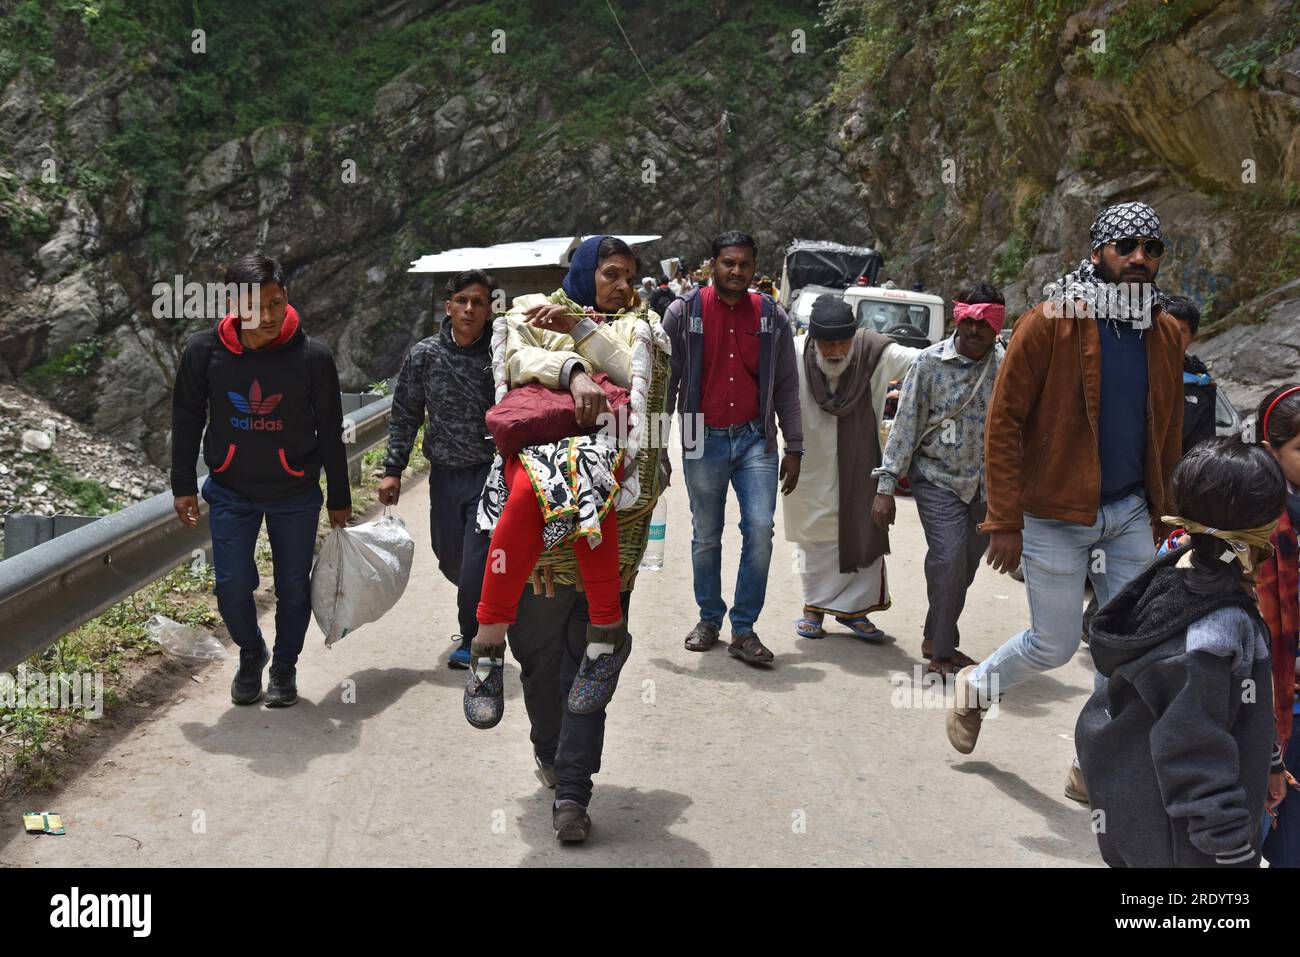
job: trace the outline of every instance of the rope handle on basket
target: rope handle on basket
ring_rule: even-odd
[[[580,317],[594,315],[609,318],[627,317],[635,315],[645,320],[648,309],[648,302],[642,301],[636,309],[625,309],[618,312],[602,312],[591,307],[585,307],[575,302],[562,289],[546,297],[552,304],[568,306],[571,314]]]

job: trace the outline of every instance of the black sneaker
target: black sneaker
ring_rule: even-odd
[[[296,683],[296,666],[281,662],[272,663],[265,699],[266,707],[286,707],[291,706],[297,702]]]
[[[579,843],[585,841],[591,832],[592,823],[584,807],[572,800],[560,800],[553,805],[553,823],[557,840],[564,843]]]
[[[249,705],[257,703],[262,697],[262,672],[271,657],[264,642],[260,652],[241,650],[239,668],[231,686],[231,701],[237,705]]]
[[[503,657],[485,657],[475,651],[463,697],[463,711],[468,722],[478,729],[489,729],[496,726],[502,719],[504,711],[504,645],[497,649],[493,648],[491,653]]]

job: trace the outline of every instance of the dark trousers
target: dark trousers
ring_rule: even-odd
[[[1264,819],[1270,823],[1262,848],[1262,855],[1268,862],[1271,868],[1300,868],[1300,794],[1292,787],[1288,787],[1286,797],[1276,809],[1278,815],[1276,828],[1271,827],[1272,817],[1265,812]],[[1289,739],[1284,756],[1284,762],[1288,769],[1300,768],[1300,722]]]
[[[520,665],[525,704],[531,726],[530,738],[541,761],[554,764],[557,778],[556,800],[573,800],[586,807],[592,796],[592,778],[600,769],[606,714],[605,709],[583,716],[569,712],[565,701],[587,646],[588,609],[585,595],[571,586],[556,585],[554,599],[533,594],[531,587],[525,587],[516,622],[509,627],[507,636],[511,651]],[[628,612],[630,592],[620,595],[624,614]]]
[[[476,611],[480,598],[491,536],[477,531],[476,522],[479,499],[490,468],[490,462],[461,468],[432,467],[429,476],[430,524],[432,545],[441,572],[447,580],[457,587],[458,622],[462,638],[468,640],[476,637],[478,629]]]
[[[252,501],[208,477],[203,484],[202,495],[208,503],[218,610],[229,632],[241,651],[260,652],[264,644],[254,598],[260,580],[254,556],[258,535],[265,519],[272,555],[276,599],[274,661],[294,665],[302,649],[311,614],[310,577],[323,495],[318,487],[292,498],[270,501]]]
[[[923,636],[932,642],[932,655],[936,658],[951,658],[960,643],[958,623],[970,587],[988,543],[988,536],[979,533],[977,527],[986,515],[986,501],[977,499],[968,504],[950,490],[925,480],[914,473],[910,477],[911,487],[928,546],[924,567],[927,589],[928,607]]]

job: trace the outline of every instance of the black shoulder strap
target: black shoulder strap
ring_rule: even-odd
[[[211,329],[209,335],[200,341],[204,346],[206,350],[203,360],[203,369],[204,381],[210,385],[211,379],[211,367],[217,348],[224,348],[219,341],[219,335],[215,324]]]
[[[698,287],[682,298],[685,299],[688,318],[701,319],[703,310],[702,301],[701,288]]]
[[[314,400],[316,391],[313,370],[310,358],[313,342],[305,332],[303,338],[302,359],[307,380],[308,400],[312,407],[313,417],[317,411]]]

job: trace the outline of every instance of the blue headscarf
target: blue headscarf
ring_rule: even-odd
[[[598,247],[606,237],[602,235],[590,237],[579,245],[572,255],[569,270],[562,283],[562,288],[572,300],[580,305],[596,308],[596,294],[595,275],[598,264]]]

